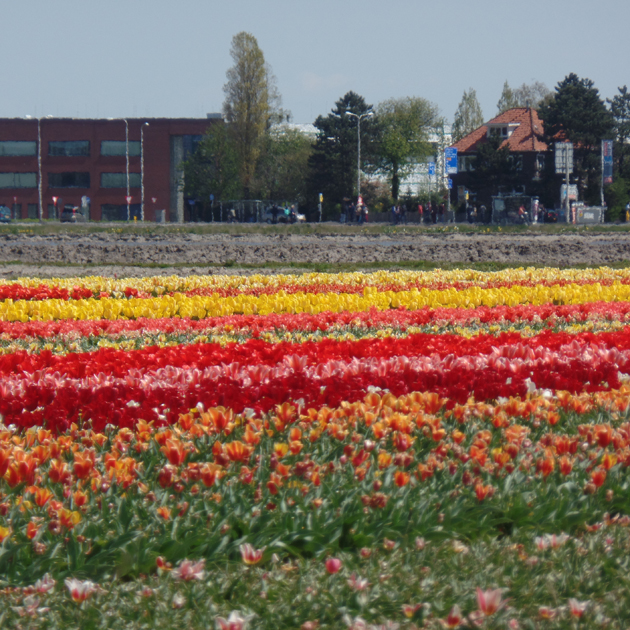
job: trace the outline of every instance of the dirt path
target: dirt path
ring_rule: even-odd
[[[358,234],[342,235],[248,234],[242,235],[198,234],[121,235],[102,233],[98,234],[23,235],[8,234],[0,235],[0,277],[33,276],[113,275],[124,276],[208,273],[208,265],[237,263],[260,264],[271,262],[347,263],[419,261],[468,263],[475,262],[490,262],[524,264],[538,263],[553,266],[564,266],[580,264],[605,265],[630,259],[630,234],[623,233],[595,234],[474,234],[440,233],[373,235]],[[147,269],[133,264],[190,265],[185,267]],[[53,263],[70,263],[80,266],[60,267]]]

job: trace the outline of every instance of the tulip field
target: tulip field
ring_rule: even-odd
[[[324,629],[503,628],[628,628],[630,620],[630,269],[518,269],[490,273],[471,270],[283,275],[41,279],[26,278],[0,285],[0,628]]]

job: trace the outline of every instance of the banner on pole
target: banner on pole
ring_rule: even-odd
[[[613,183],[613,140],[602,140],[602,144],[603,182],[605,185]]]

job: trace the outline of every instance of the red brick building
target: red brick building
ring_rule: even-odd
[[[194,148],[210,125],[221,119],[215,114],[205,119],[169,119],[165,118],[93,119],[49,118],[0,119],[0,204],[12,208],[14,218],[39,218],[41,209],[42,218],[56,218],[63,205],[83,207],[88,219],[95,220],[126,220],[129,208],[129,217],[152,221],[164,211],[165,221],[183,221],[185,216],[185,206],[181,183],[182,175],[180,164]],[[131,199],[127,202],[127,190]]]

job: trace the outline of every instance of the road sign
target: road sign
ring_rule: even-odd
[[[127,205],[128,204],[130,204],[132,200],[132,196],[126,196]]]
[[[568,142],[555,142],[555,170],[557,174],[566,174],[567,170],[567,160],[568,162],[568,172],[573,173],[573,144]]]
[[[156,204],[155,203],[157,202],[157,198],[155,197],[150,198],[152,199],[152,203]]]
[[[319,203],[322,203],[323,201],[323,193],[319,193]]]
[[[213,202],[214,200],[214,194],[210,194],[209,197],[210,201]]]
[[[569,184],[569,201],[576,201],[578,198],[578,188],[576,184]],[[565,202],[567,193],[567,188],[566,184],[562,184],[561,189],[561,199],[563,203]]]
[[[453,147],[449,147],[444,150],[446,169],[446,174],[457,174],[458,170],[457,155],[457,148]]]
[[[435,174],[435,162],[429,162],[428,165],[428,175],[430,176],[434,176]]]
[[[452,179],[448,178],[448,188],[449,190],[453,188],[453,183]]]

